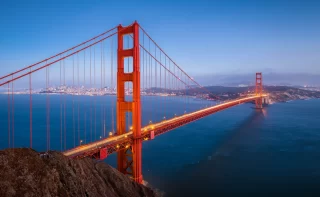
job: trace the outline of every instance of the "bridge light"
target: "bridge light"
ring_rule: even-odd
[[[112,136],[114,134],[111,132],[109,132],[109,136]]]
[[[125,135],[125,138],[127,138],[127,135]]]
[[[128,148],[129,146],[130,145],[126,145],[125,148]]]
[[[100,140],[102,138],[100,135]]]
[[[152,121],[150,119],[149,124],[152,124]]]
[[[121,146],[117,145],[116,144],[116,148],[119,148]]]
[[[82,144],[83,140],[80,140],[80,146]]]
[[[154,129],[156,127],[152,126],[151,125],[151,129]]]
[[[130,126],[130,130],[133,130],[133,128],[134,127]]]

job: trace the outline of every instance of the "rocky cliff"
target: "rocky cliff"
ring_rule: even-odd
[[[7,149],[0,152],[0,196],[16,196],[20,197],[25,196],[60,196],[64,197],[71,196],[90,196],[97,197],[101,196],[108,197],[123,197],[156,196],[155,192],[149,188],[134,182],[129,178],[105,163],[95,161],[89,158],[78,160],[70,159],[58,152],[51,151],[46,155],[42,155],[31,149],[24,148],[22,149]]]

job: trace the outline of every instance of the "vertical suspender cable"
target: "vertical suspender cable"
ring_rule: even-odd
[[[160,80],[160,87],[161,95],[163,92],[162,85],[161,80],[162,82],[161,77],[162,79],[161,72],[161,68],[162,66],[161,65],[159,66],[160,70],[160,78],[159,76]],[[162,61],[161,54],[162,53],[160,49],[159,53],[160,51],[160,62],[162,65]],[[161,112],[163,109],[163,107],[160,108],[162,109]],[[161,120],[162,118],[162,113],[161,115]],[[162,98],[160,101],[161,103]]]
[[[73,127],[73,139],[74,147],[76,146],[76,142],[75,127],[75,117],[74,110],[75,112],[74,107],[74,97],[75,91],[74,93],[75,85],[75,80],[74,73],[75,69],[74,62],[74,55],[73,58],[73,75],[72,90],[73,88],[72,97],[72,111]]]
[[[143,51],[142,64],[142,81],[143,79],[142,85],[142,89],[145,93],[146,89],[145,91],[145,76],[144,78],[145,74],[145,52],[143,49],[142,53]],[[142,40],[143,46],[144,48],[144,32],[142,35]],[[145,96],[141,98],[145,100],[143,101],[146,101],[146,96]],[[141,106],[143,109],[143,104],[144,102],[142,102],[142,106]]]
[[[49,93],[50,85],[50,67],[47,67],[47,141],[48,139],[47,144],[47,150],[50,150],[50,97]],[[47,65],[47,62],[46,63]]]
[[[105,95],[106,91],[105,93],[106,84],[106,77],[105,58],[106,58],[105,55],[105,51],[104,42],[102,42],[103,44],[103,75],[104,73],[103,80],[103,91]],[[103,100],[103,117],[104,129],[103,127],[104,131],[103,135],[105,138],[106,134],[106,123],[105,125],[106,119],[106,105],[105,101],[106,102],[104,98]],[[104,97],[104,95],[102,96]]]
[[[49,101],[50,97],[50,84],[49,79],[50,81],[49,76],[50,76],[49,73],[49,66],[48,69],[48,150],[50,150],[50,104],[49,106],[50,99]]]
[[[64,92],[64,150],[66,150],[66,92]],[[63,79],[64,89],[66,90],[65,75],[65,60],[63,60]]]
[[[31,73],[31,69],[30,67],[29,82],[29,88],[30,102],[29,106],[30,108],[29,115],[30,113],[29,117],[30,115],[30,123],[29,121],[30,127],[30,148],[32,148],[32,78]]]
[[[157,61],[153,61],[155,62],[155,91],[157,92],[158,91],[157,86]],[[154,51],[155,55],[155,59],[157,59],[156,46],[155,44],[155,53]],[[156,109],[157,111],[159,110],[157,109]],[[157,108],[159,107],[158,105]]]
[[[80,144],[80,104],[79,106],[80,100],[80,90],[79,75],[79,55],[77,52],[77,76],[78,92],[78,100],[77,98],[78,102],[77,101],[78,105],[78,128],[77,126],[78,130],[78,144]]]
[[[83,110],[84,114],[84,143],[86,143],[86,113],[85,102],[85,98],[83,98],[83,106],[84,112]],[[84,50],[84,67],[83,65],[84,72],[83,70],[84,74],[83,72],[84,82],[83,87],[84,87],[84,91],[86,91],[86,87],[85,86],[86,86],[85,73],[86,72],[85,65],[85,59],[86,55],[85,51],[87,50]]]
[[[101,52],[100,63],[101,69],[100,74],[101,78],[99,79],[101,80],[100,83],[101,88],[100,89],[101,98],[100,99],[100,107],[101,123],[100,121],[101,128],[100,133],[100,137],[103,136],[103,105],[102,100],[103,102],[102,96],[102,92],[103,86],[102,88],[103,82],[102,84],[103,76],[103,70],[102,72],[103,64],[102,66],[103,61],[102,56],[103,58],[102,53],[102,43],[99,45],[101,45],[100,54]]]
[[[62,73],[61,75],[62,71],[62,61],[59,62],[60,66],[60,85],[59,89],[60,89],[59,93],[60,101],[60,149],[62,152],[62,78],[61,80],[62,76],[61,78]],[[60,57],[61,59],[61,54]]]
[[[94,61],[94,89],[95,93],[94,102],[94,140],[96,140],[96,98],[97,94],[96,89],[96,74],[95,59],[95,45],[94,48],[94,57],[93,55]]]
[[[90,100],[90,142],[92,142],[92,97]],[[92,71],[91,60],[92,49],[90,46],[90,93],[92,96],[92,79],[91,77],[92,73],[91,75]]]
[[[8,98],[8,148],[11,148],[11,137],[10,130],[11,132],[10,123],[10,117],[11,115],[10,110],[11,112],[10,103],[10,83],[8,83],[8,87],[7,92],[8,90],[7,94]]]
[[[48,152],[48,124],[49,126],[48,119],[48,69],[46,66],[46,147]]]
[[[168,74],[168,87],[170,95],[168,97],[168,101],[167,99],[168,103],[168,107],[171,99],[172,100],[171,92],[172,93],[171,78],[173,77],[172,74],[170,74],[171,69],[170,64],[170,60],[168,59],[169,68],[168,71],[169,69]]]
[[[12,87],[12,103],[11,101],[12,105],[12,146],[14,149],[14,83],[12,80],[12,85],[11,83]],[[12,79],[13,79],[13,75],[12,74]]]
[[[111,42],[111,90],[112,92],[114,87],[113,82],[113,37],[110,39],[112,39]],[[114,102],[112,99],[112,105],[111,109],[112,117],[112,123],[111,121],[112,127],[112,133],[114,133]]]
[[[152,80],[151,76],[152,78],[151,73],[152,65],[151,61],[151,57],[149,54],[149,69],[148,73],[149,77],[148,76],[149,80],[149,91],[151,95],[152,92]],[[151,43],[149,38],[149,53],[151,53],[151,44],[150,46]],[[153,114],[152,112],[151,114],[151,120],[154,121],[153,118]],[[151,102],[153,101],[153,97],[149,97],[151,98]],[[153,113],[154,109],[152,109],[152,111]],[[151,107],[152,108],[153,108],[152,104]]]
[[[164,89],[165,89],[167,94],[168,94],[167,85],[167,69],[166,70],[165,68],[164,77]],[[167,103],[168,99],[166,98],[163,100],[165,101],[164,108],[166,114],[168,113],[167,110]],[[167,58],[165,55],[164,60],[164,64],[166,68],[167,68]],[[165,96],[168,97],[168,96],[169,95]]]

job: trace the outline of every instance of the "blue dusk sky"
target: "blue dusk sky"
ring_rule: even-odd
[[[320,1],[312,0],[303,0],[299,1],[289,0],[221,1],[184,0],[178,1],[169,0],[149,1],[141,1],[133,0],[129,1],[87,0],[11,0],[1,2],[0,13],[1,28],[0,35],[0,76],[36,62],[68,48],[119,24],[127,25],[136,20],[183,69],[194,76],[213,74],[245,74],[260,71],[264,72],[289,73],[320,74]]]

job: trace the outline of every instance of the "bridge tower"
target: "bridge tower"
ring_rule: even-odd
[[[118,170],[123,173],[131,175],[134,180],[139,183],[142,183],[141,148],[142,148],[141,129],[141,115],[140,92],[140,68],[139,35],[139,25],[136,21],[134,24],[128,27],[122,27],[120,24],[118,27],[118,49],[117,54],[118,58],[117,65],[117,133],[120,135],[126,133],[126,113],[131,111],[132,115],[132,121],[133,141],[132,146],[122,150],[119,150],[117,154],[117,160]],[[133,90],[133,97],[131,102],[125,100],[125,82],[132,82]],[[133,67],[131,73],[124,73],[124,59],[129,57],[133,57]],[[130,34],[133,38],[133,48],[128,49],[124,49],[124,35],[128,35]]]
[[[261,73],[256,73],[256,85],[255,94],[258,96],[260,96],[260,98],[256,99],[255,103],[256,105],[256,109],[262,109],[262,94],[263,90],[262,83],[262,73],[260,72]]]

